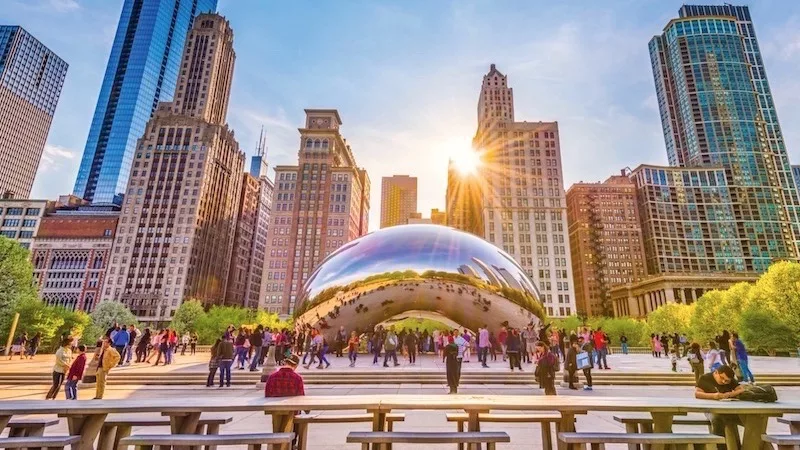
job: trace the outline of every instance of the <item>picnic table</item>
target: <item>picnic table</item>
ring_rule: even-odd
[[[16,415],[32,415],[57,414],[67,419],[70,434],[82,436],[75,448],[81,450],[91,449],[107,415],[114,413],[158,413],[170,417],[172,432],[176,434],[194,433],[201,413],[240,412],[262,411],[272,416],[273,433],[292,432],[294,413],[306,410],[365,410],[373,414],[373,431],[386,431],[386,415],[397,410],[462,410],[468,414],[468,431],[478,431],[479,414],[499,410],[524,411],[556,411],[562,414],[561,428],[563,432],[575,431],[574,416],[595,411],[632,412],[645,412],[652,415],[654,433],[672,433],[673,416],[698,412],[740,416],[744,425],[743,449],[756,449],[764,447],[761,436],[765,433],[769,417],[800,413],[800,401],[784,401],[766,404],[750,402],[701,400],[689,398],[620,397],[582,396],[443,395],[349,395],[345,396],[316,396],[244,399],[236,398],[145,399],[60,401],[28,400],[0,401],[0,430]],[[733,436],[726,436],[729,450],[737,447]]]

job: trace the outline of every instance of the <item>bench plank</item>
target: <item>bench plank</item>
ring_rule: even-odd
[[[350,432],[347,437],[347,443],[376,443],[380,444],[393,443],[428,444],[463,443],[505,443],[510,442],[510,438],[508,434],[504,432],[464,432],[460,433],[456,432]]]
[[[374,414],[370,413],[362,414],[298,414],[294,418],[295,431],[298,437],[297,442],[297,450],[306,450],[308,441],[308,426],[311,424],[353,423],[371,423],[374,419]],[[404,421],[406,415],[402,413],[390,413],[385,415],[385,419],[387,423],[387,431],[393,431],[394,422]]]
[[[294,438],[294,433],[248,433],[246,434],[208,435],[182,434],[156,435],[134,435],[124,438],[120,442],[120,446],[143,445],[186,446],[215,445],[221,446],[232,445],[284,444],[290,443]]]
[[[8,437],[34,437],[43,436],[46,427],[56,425],[61,421],[58,419],[26,418],[14,419],[12,418],[6,426],[9,430]]]
[[[614,420],[623,424],[632,423],[641,424],[643,423],[652,424],[653,420],[652,416],[638,415],[615,415]],[[709,425],[710,421],[706,417],[677,416],[673,418],[673,425]]]
[[[781,423],[788,424],[790,429],[790,433],[795,434],[800,434],[800,415],[788,415],[778,418],[778,422]]]
[[[479,421],[484,422],[509,423],[528,423],[551,422],[558,421],[562,419],[561,413],[555,412],[553,413],[521,414],[508,413],[510,414],[494,413],[487,413],[479,414]],[[468,414],[464,413],[448,413],[446,416],[448,422],[466,422],[468,419]]]
[[[558,434],[558,439],[563,442],[573,444],[600,443],[631,444],[725,444],[725,437],[709,434],[679,433],[647,433],[643,434],[609,433],[573,432],[562,432]]]
[[[78,443],[81,439],[80,436],[48,436],[46,437],[18,437],[0,438],[0,448],[10,449],[23,448],[36,448],[40,447],[51,448],[61,448]]]
[[[765,442],[767,442],[778,445],[784,445],[793,446],[800,445],[800,435],[770,435],[766,434],[762,436],[762,437]]]

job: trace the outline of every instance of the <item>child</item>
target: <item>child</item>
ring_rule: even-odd
[[[66,400],[77,400],[77,384],[82,379],[86,362],[85,345],[81,344],[77,346],[78,355],[73,362],[69,370],[65,387]]]
[[[673,372],[677,372],[678,352],[678,348],[674,346],[670,348],[670,358]]]

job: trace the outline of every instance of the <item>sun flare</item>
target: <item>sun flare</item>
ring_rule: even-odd
[[[463,174],[473,174],[477,172],[482,163],[479,153],[471,149],[466,149],[466,150],[452,156],[452,160],[457,170]]]

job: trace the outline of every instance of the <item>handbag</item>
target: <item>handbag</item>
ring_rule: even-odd
[[[576,362],[577,366],[580,370],[591,368],[589,353],[585,351],[581,351],[583,352],[578,353],[576,357]]]

